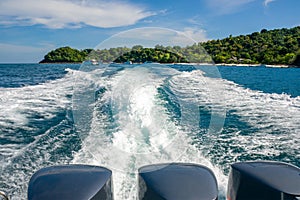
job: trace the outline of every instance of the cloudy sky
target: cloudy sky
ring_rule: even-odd
[[[0,63],[39,62],[48,51],[62,46],[69,46],[80,49],[93,48],[106,39],[120,32],[136,28],[149,27],[158,27],[170,29],[182,32],[196,41],[205,41],[209,39],[223,38],[232,35],[248,34],[262,29],[289,28],[300,25],[300,0],[186,0],[72,0],[0,0]]]

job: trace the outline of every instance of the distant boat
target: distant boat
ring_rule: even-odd
[[[161,64],[159,62],[147,61],[146,61],[142,64]]]
[[[92,59],[84,61],[85,64],[88,65],[99,65],[99,62],[95,59]]]
[[[92,65],[99,65],[99,62],[95,59],[91,59],[90,61]]]
[[[129,65],[133,64],[132,61],[127,61],[123,64],[131,64]]]

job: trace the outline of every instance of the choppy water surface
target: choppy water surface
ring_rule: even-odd
[[[63,65],[12,64],[0,66],[0,149],[1,173],[0,188],[8,193],[14,199],[26,199],[27,185],[31,176],[36,170],[49,165],[76,163],[92,164],[105,166],[113,170],[113,179],[116,199],[136,199],[136,170],[143,165],[162,162],[192,162],[206,165],[214,171],[219,182],[220,198],[224,198],[228,173],[231,163],[239,161],[256,160],[272,160],[288,162],[300,167],[300,104],[299,79],[300,69],[276,69],[261,67],[256,68],[244,67],[218,67],[221,77],[216,77],[208,66],[197,67],[149,64],[145,65],[130,65],[101,66],[91,70],[78,70],[81,65]]]

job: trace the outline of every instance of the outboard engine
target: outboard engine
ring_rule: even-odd
[[[2,191],[0,191],[0,200],[9,200],[9,199],[6,193]]]
[[[110,170],[103,167],[84,165],[66,165],[64,166],[55,166],[44,168],[36,172],[31,178],[28,189],[28,200],[52,200],[56,199],[73,200],[108,200],[113,199],[112,188],[112,182],[111,177],[112,173]]]
[[[171,163],[167,164],[160,164],[144,166],[139,169],[138,184],[139,189],[138,200],[190,200],[194,199],[201,200],[214,200],[218,199],[218,190],[217,181],[212,171],[206,167],[199,165],[194,164],[178,163]]]
[[[227,200],[296,200],[300,199],[300,168],[286,163],[278,162],[273,162],[262,161],[258,162],[246,162],[236,163],[231,166],[231,171],[229,177],[227,196]]]

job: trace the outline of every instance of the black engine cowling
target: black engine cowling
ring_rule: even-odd
[[[286,163],[278,162],[273,162],[262,161],[258,162],[246,162],[236,163],[231,166],[231,171],[229,176],[227,196],[227,200],[295,200],[300,199],[300,168]]]
[[[103,167],[84,165],[67,165],[63,166],[56,166],[44,168],[36,172],[31,178],[28,189],[28,200],[52,200],[56,199],[73,200],[83,200],[87,199],[96,200],[109,200],[113,199],[112,188],[112,182],[111,177],[112,173],[110,170]]]
[[[212,171],[206,167],[199,165],[194,164],[176,163],[171,163],[167,164],[161,164],[151,165],[145,166],[139,169],[139,200],[190,200],[194,199],[201,200],[212,200],[218,199],[218,190],[217,181]]]

